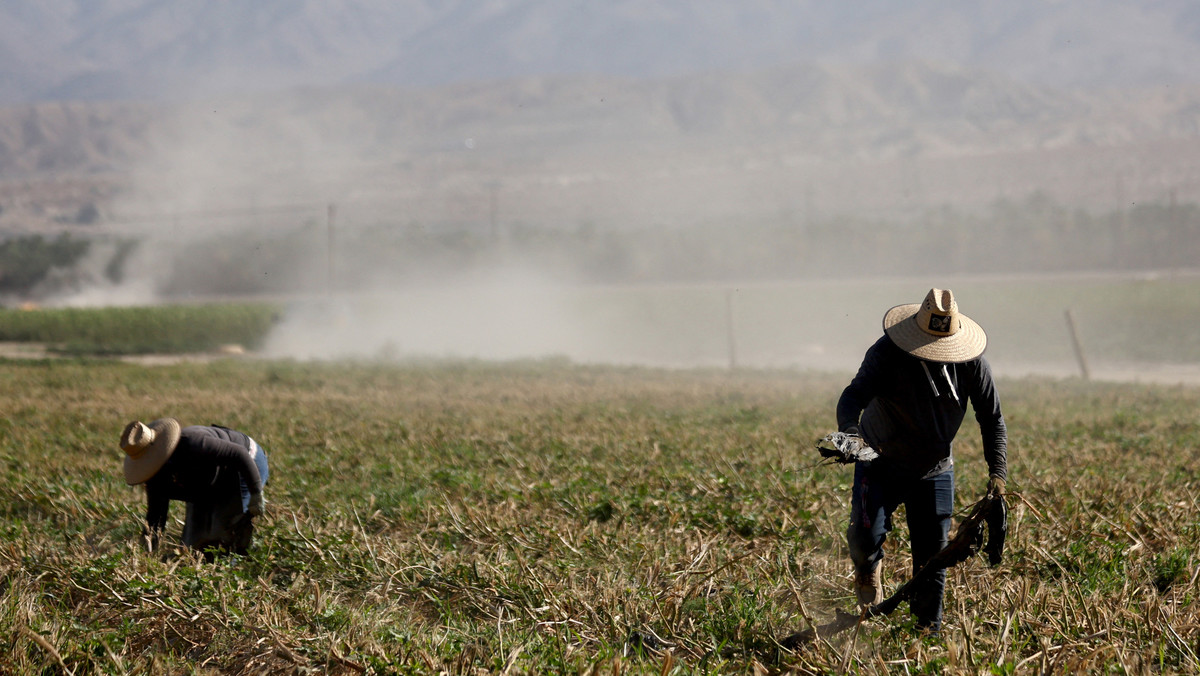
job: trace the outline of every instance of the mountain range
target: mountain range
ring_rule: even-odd
[[[644,224],[803,221],[806,214],[912,215],[945,205],[968,208],[1040,192],[1073,207],[1106,210],[1144,200],[1200,200],[1200,61],[1200,6],[1188,0],[1092,1],[1015,0],[1001,4],[890,0],[870,3],[766,0],[471,0],[48,0],[36,3],[0,3],[0,230],[10,232],[135,219],[138,213],[183,214],[278,205],[338,203],[344,219],[365,222],[398,217],[409,223]]]
[[[869,63],[917,60],[996,72],[1029,84],[1076,88],[1182,85],[1200,80],[1200,5],[1190,0],[1015,0],[980,3],[949,3],[936,0],[883,0],[868,3],[813,0],[311,0],[44,0],[0,3],[0,105],[44,101],[178,98],[301,86],[333,86],[368,83],[415,87],[532,76],[584,74],[647,77],[758,69],[801,63]]]

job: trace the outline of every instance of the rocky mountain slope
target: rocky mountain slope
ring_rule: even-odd
[[[869,3],[834,3],[821,0],[609,0],[600,4],[581,0],[262,0],[251,2],[207,2],[192,0],[58,0],[0,4],[0,104],[54,100],[186,97],[297,86],[334,86],[367,82],[406,87],[543,75],[588,74],[647,77],[725,70],[751,70],[802,62],[865,63],[915,59],[994,71],[1028,83],[1064,87],[1178,85],[1200,82],[1200,7],[1190,0],[1056,2],[1016,0],[1000,3],[947,3],[934,0],[887,0]]]
[[[128,219],[133,212],[173,213],[319,202],[363,203],[425,223],[487,220],[500,198],[507,217],[533,223],[683,222],[752,213],[757,219],[814,210],[895,213],[951,204],[970,206],[1041,191],[1070,204],[1110,209],[1124,199],[1200,199],[1200,171],[1195,151],[1200,135],[1200,89],[1176,87],[1101,94],[1033,86],[994,74],[919,63],[863,66],[806,65],[755,71],[644,79],[605,76],[525,78],[419,89],[372,86],[294,89],[269,95],[214,97],[184,102],[62,102],[0,108],[0,227],[29,230],[39,225]]]
[[[1106,210],[1141,201],[1200,201],[1200,71],[1196,71],[1200,10],[1185,0],[1074,3],[1025,0],[986,6],[891,0],[864,7],[847,3],[695,0],[618,0],[606,4],[553,0],[265,0],[253,3],[181,2],[177,0],[59,0],[0,4],[0,196],[0,228],[9,233],[50,228],[97,228],[221,211],[339,205],[345,221],[484,227],[499,222],[557,226],[615,226],[738,221],[796,223],[816,214],[904,219],[944,205],[969,208],[1041,192],[1072,207]]]

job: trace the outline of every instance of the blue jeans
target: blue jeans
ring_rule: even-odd
[[[266,451],[251,438],[251,447],[250,452],[259,472],[262,486],[265,487],[267,483],[269,475],[269,470]],[[251,492],[244,480],[240,480],[240,485],[243,513],[247,510],[250,502]]]
[[[948,544],[949,530],[954,502],[954,481],[953,470],[925,479],[906,479],[885,461],[877,460],[871,463],[856,463],[850,520],[846,534],[851,558],[858,572],[870,572],[884,557],[883,545],[892,526],[892,514],[899,505],[904,504],[911,545],[913,573]],[[928,582],[915,588],[909,600],[910,609],[920,627],[938,631],[941,625],[945,570],[934,575]]]

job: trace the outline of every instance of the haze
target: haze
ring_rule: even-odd
[[[879,332],[879,318],[890,305],[919,301],[930,286],[958,286],[964,311],[986,322],[997,346],[1021,331],[1008,311],[984,307],[990,280],[1113,272],[1108,259],[1033,261],[1028,240],[1010,240],[978,257],[901,254],[905,242],[941,241],[979,239],[1002,208],[1025,216],[1045,206],[1102,220],[1140,203],[1185,208],[1200,200],[1200,44],[1200,15],[1190,2],[1016,2],[973,7],[933,2],[820,3],[684,1],[587,3],[550,1],[230,3],[108,0],[0,8],[0,159],[0,228],[9,233],[69,230],[97,240],[91,263],[39,289],[37,301],[49,304],[131,304],[248,296],[277,298],[288,313],[263,353],[294,358],[568,358],[579,362],[850,369]],[[1051,348],[993,353],[998,369],[1066,373],[1072,368],[1065,340]],[[141,242],[118,284],[100,274],[121,237]],[[1149,254],[1119,273],[1184,272],[1192,263]],[[1156,243],[1157,251],[1191,252],[1192,240]],[[69,216],[90,205],[100,217],[73,227]],[[1047,321],[1062,325],[1058,306],[1040,309]]]

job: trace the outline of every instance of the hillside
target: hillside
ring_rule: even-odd
[[[271,95],[199,99],[184,103],[48,103],[0,108],[0,228],[10,232],[126,224],[150,214],[182,215],[219,210],[337,203],[364,222],[401,214],[405,223],[479,225],[491,221],[612,227],[746,220],[787,220],[818,212],[897,218],[946,204],[969,208],[1039,192],[1079,208],[1110,210],[1125,200],[1200,201],[1200,89],[1176,88],[1097,94],[1032,86],[990,73],[919,63],[899,63],[885,66],[804,66],[643,80],[603,76],[541,77],[417,89],[376,86],[296,89]]]
[[[920,60],[999,72],[1018,81],[1061,88],[1091,88],[1197,84],[1200,75],[1192,65],[1200,61],[1200,7],[1189,0],[1054,2],[1023,0],[986,4],[909,0],[858,3],[697,0],[610,0],[601,4],[572,0],[258,0],[254,2],[181,2],[177,0],[58,0],[54,2],[0,3],[0,104],[61,100],[162,100],[310,86],[325,87],[369,83],[409,88],[533,76],[591,74],[643,78],[726,70],[753,70],[803,62],[868,63]]]
[[[1200,201],[1199,116],[1200,10],[1189,0],[1070,3],[1020,0],[987,7],[922,0],[885,0],[865,8],[848,3],[697,0],[622,0],[601,4],[556,0],[264,0],[252,3],[180,2],[176,0],[61,0],[51,3],[0,3],[0,229],[7,233],[86,228],[88,232],[179,228],[207,214],[284,208],[306,220],[323,220],[326,205],[337,204],[344,225],[400,222],[421,227],[483,228],[516,225],[611,228],[749,222],[795,225],[819,216],[912,220],[943,206],[970,209],[1039,192],[1072,208],[1105,211],[1140,202]]]

